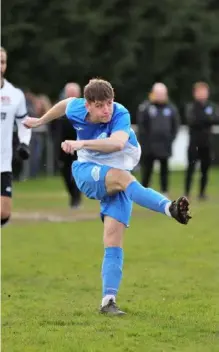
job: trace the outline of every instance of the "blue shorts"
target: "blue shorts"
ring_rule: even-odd
[[[108,195],[105,184],[105,177],[107,173],[111,168],[111,167],[90,162],[83,162],[75,161],[72,165],[72,173],[78,188],[83,193],[89,198],[99,200],[101,209],[100,212],[102,220],[104,219],[104,216],[109,216],[128,226],[132,211],[132,201],[127,197],[125,192],[119,192],[113,195]]]

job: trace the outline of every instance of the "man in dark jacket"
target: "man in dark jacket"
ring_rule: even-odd
[[[72,176],[71,168],[73,161],[77,159],[76,153],[72,155],[73,154],[66,154],[61,148],[61,142],[68,140],[77,140],[76,131],[72,127],[69,120],[63,115],[57,122],[59,122],[55,126],[58,131],[56,131],[56,143],[58,147],[58,161],[60,171],[67,191],[70,199],[69,204],[71,208],[78,208],[81,204],[82,197],[80,192]],[[61,94],[60,99],[74,97],[79,98],[81,95],[81,89],[78,84],[73,82],[68,82],[65,86]]]
[[[179,116],[177,108],[169,101],[167,87],[161,83],[155,83],[153,87],[149,100],[139,105],[137,117],[139,139],[142,149],[141,167],[142,175],[142,184],[147,188],[149,185],[153,169],[154,161],[159,159],[160,163],[160,184],[161,192],[165,194],[168,192],[168,160],[171,154],[172,143],[176,136],[179,124]]]
[[[189,196],[192,183],[192,179],[196,164],[199,159],[200,165],[201,175],[199,191],[199,199],[206,199],[206,188],[208,180],[208,175],[211,159],[211,126],[215,124],[219,124],[219,108],[209,100],[209,87],[207,83],[203,82],[197,82],[193,88],[193,93],[194,101],[187,106],[186,111],[186,117],[189,128],[190,136],[188,151],[188,167],[186,171],[185,184],[185,191],[187,196]]]

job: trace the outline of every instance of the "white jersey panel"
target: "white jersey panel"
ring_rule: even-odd
[[[141,148],[139,144],[138,143],[137,147],[127,142],[123,150],[111,153],[103,153],[82,149],[77,152],[79,162],[93,162],[102,165],[104,165],[116,168],[123,170],[127,170],[129,171],[133,170],[135,166],[139,163],[141,154]]]
[[[20,89],[16,88],[10,83],[4,79],[4,84],[1,90],[1,168],[1,172],[12,172],[12,152],[13,152],[12,148],[13,130],[15,118],[24,118],[27,114],[26,103],[25,98],[23,93]],[[28,136],[30,136],[32,132],[28,131]]]

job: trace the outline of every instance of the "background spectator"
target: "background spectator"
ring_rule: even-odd
[[[196,82],[193,88],[193,102],[188,105],[186,111],[186,119],[189,127],[190,139],[189,137],[188,158],[188,165],[185,178],[185,194],[189,197],[192,184],[193,175],[197,161],[200,160],[200,167],[201,175],[198,196],[200,200],[206,199],[206,189],[208,181],[208,174],[212,156],[211,143],[211,127],[215,124],[219,124],[219,108],[216,104],[209,100],[209,96],[210,92],[208,84],[204,82]]]
[[[155,159],[160,161],[160,186],[161,192],[166,194],[169,190],[168,179],[169,168],[168,167],[168,160],[171,155],[171,151],[172,143],[176,135],[179,123],[179,117],[177,109],[169,100],[167,87],[162,83],[154,83],[149,99],[140,104],[138,110],[137,119],[139,135],[139,139],[142,149],[141,168],[142,178],[142,182],[145,188],[149,186],[152,174]]]

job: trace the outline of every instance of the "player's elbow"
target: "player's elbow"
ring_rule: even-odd
[[[123,150],[125,146],[125,142],[123,140],[115,138],[110,138],[111,142],[110,143],[112,147],[113,151],[121,151]]]
[[[122,141],[117,141],[116,151],[117,150],[118,151],[122,151],[124,149],[125,145],[126,144]]]

